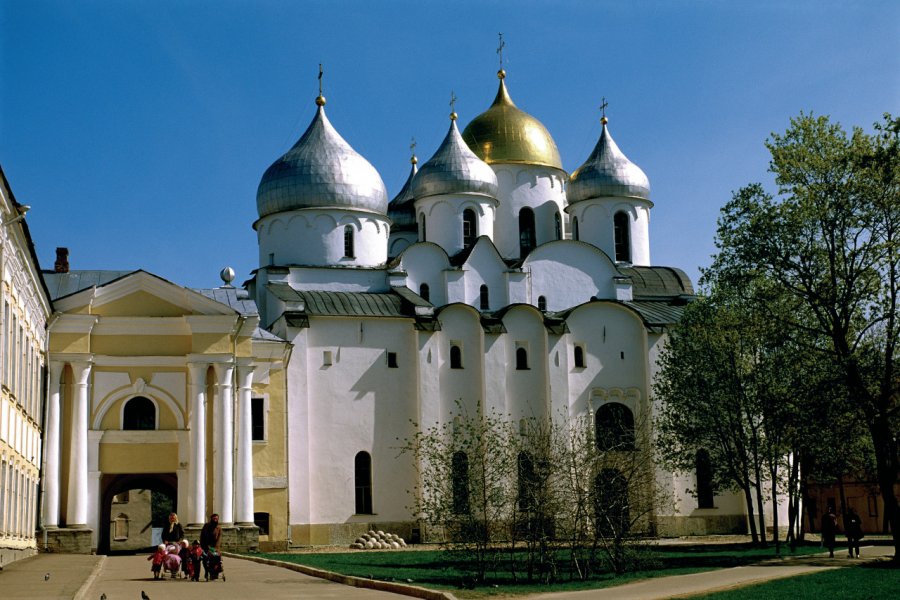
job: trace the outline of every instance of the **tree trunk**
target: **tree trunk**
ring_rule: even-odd
[[[759,545],[759,537],[758,535],[754,512],[754,507],[752,493],[749,484],[742,486],[744,492],[748,515],[748,521],[753,545]]]
[[[896,442],[892,436],[887,417],[879,415],[874,421],[870,428],[872,438],[875,445],[876,464],[878,481],[884,503],[885,518],[889,522],[892,534],[894,550],[894,562],[900,562],[900,509],[894,487],[897,481],[898,467]]]

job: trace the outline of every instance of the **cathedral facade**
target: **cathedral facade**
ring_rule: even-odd
[[[647,175],[616,146],[604,115],[600,139],[583,164],[570,175],[563,169],[556,144],[544,125],[513,103],[501,69],[495,102],[460,132],[454,111],[444,141],[421,167],[414,155],[407,183],[390,202],[378,172],[337,133],[325,113],[325,97],[316,98],[317,112],[303,136],[263,174],[257,193],[259,266],[249,284],[263,327],[293,345],[287,385],[289,518],[292,545],[346,543],[370,528],[391,530],[410,538],[416,525],[409,509],[417,475],[411,456],[398,456],[397,444],[423,429],[451,421],[455,415],[494,411],[514,419],[588,415],[644,423],[650,422],[652,386],[666,332],[695,293],[687,276],[677,268],[652,265],[649,247],[650,187]],[[654,516],[660,534],[742,531],[745,519],[740,501],[727,494],[700,508],[688,490],[696,488],[694,475],[657,474],[658,484],[672,501]]]

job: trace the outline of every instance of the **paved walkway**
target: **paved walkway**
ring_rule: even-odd
[[[869,546],[861,548],[861,559],[848,559],[845,553],[836,552],[834,560],[823,554],[773,559],[759,565],[736,567],[686,575],[660,577],[609,588],[574,592],[551,593],[526,596],[528,600],[659,600],[674,598],[687,598],[691,596],[726,590],[771,580],[808,574],[847,566],[858,565],[862,561],[882,560],[893,555],[893,548],[888,546]]]
[[[246,599],[283,600],[300,598],[316,600],[335,600],[347,598],[358,598],[362,600],[402,600],[403,596],[381,591],[353,588],[281,568],[233,558],[226,558],[224,562],[226,581],[193,582],[180,579],[153,580],[149,564],[145,556],[97,556],[50,554],[43,554],[8,565],[0,574],[0,597],[4,600],[34,599],[51,600],[61,599],[98,600],[105,593],[108,600],[140,600],[142,590],[153,600],[183,599],[188,600],[242,600]],[[44,581],[47,572],[51,577]]]
[[[358,598],[365,600],[398,600],[404,597],[389,592],[349,587],[282,568],[234,558],[225,558],[226,581],[194,582],[179,580],[153,580],[145,556],[99,556],[52,554],[40,555],[13,563],[0,572],[0,597],[5,600],[48,599],[98,600],[105,593],[108,600],[140,600],[142,590],[153,600],[180,598],[195,600],[220,599],[240,600],[245,599],[276,600],[301,598],[315,600]],[[528,596],[528,600],[646,600],[687,597],[785,577],[791,577],[839,567],[859,564],[860,560],[851,560],[840,554],[833,560],[822,554],[772,560],[760,565],[724,569],[689,575],[662,577],[605,589],[552,593]],[[862,547],[862,560],[883,560],[894,553],[891,546]]]

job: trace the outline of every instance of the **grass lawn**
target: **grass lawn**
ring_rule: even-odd
[[[403,582],[410,580],[416,585],[438,589],[449,589],[460,598],[479,598],[496,595],[519,595],[609,587],[647,578],[684,574],[756,563],[776,556],[773,548],[761,549],[739,544],[723,545],[700,545],[674,549],[649,547],[642,558],[646,566],[634,572],[618,576],[611,572],[599,573],[589,581],[571,580],[569,572],[562,570],[565,561],[561,553],[560,580],[551,585],[524,582],[524,573],[519,573],[519,581],[514,580],[510,574],[510,563],[517,559],[507,554],[498,570],[487,574],[488,583],[473,590],[461,589],[461,584],[466,578],[465,564],[439,550],[381,551],[364,551],[312,554],[291,554],[259,553],[262,557],[296,563],[348,575]],[[795,554],[805,554],[821,552],[820,546],[799,546]]]
[[[875,563],[875,564],[837,569],[749,586],[730,591],[700,596],[693,596],[690,600],[796,600],[800,598],[839,598],[843,600],[879,600],[900,597],[900,569],[890,567],[889,563]]]

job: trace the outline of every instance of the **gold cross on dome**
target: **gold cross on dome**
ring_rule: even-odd
[[[498,32],[499,42],[498,47],[496,51],[499,57],[500,67],[502,70],[503,66],[503,50],[505,46],[505,42],[503,40],[503,36],[502,32]]]
[[[606,97],[602,97],[602,101],[600,106],[599,108],[601,109],[602,113],[602,117],[604,118],[606,117],[605,112],[606,108],[608,107],[608,103],[605,98]]]
[[[417,145],[416,141],[414,137],[412,137],[411,140],[410,147],[409,145],[412,154],[414,155],[415,153],[415,149]]]
[[[319,65],[318,81],[319,89],[319,96],[323,96],[323,67],[321,63]]]
[[[450,105],[452,114],[453,113],[455,113],[455,103],[458,98],[456,97],[454,92],[452,90],[451,92],[451,97],[449,105]]]

